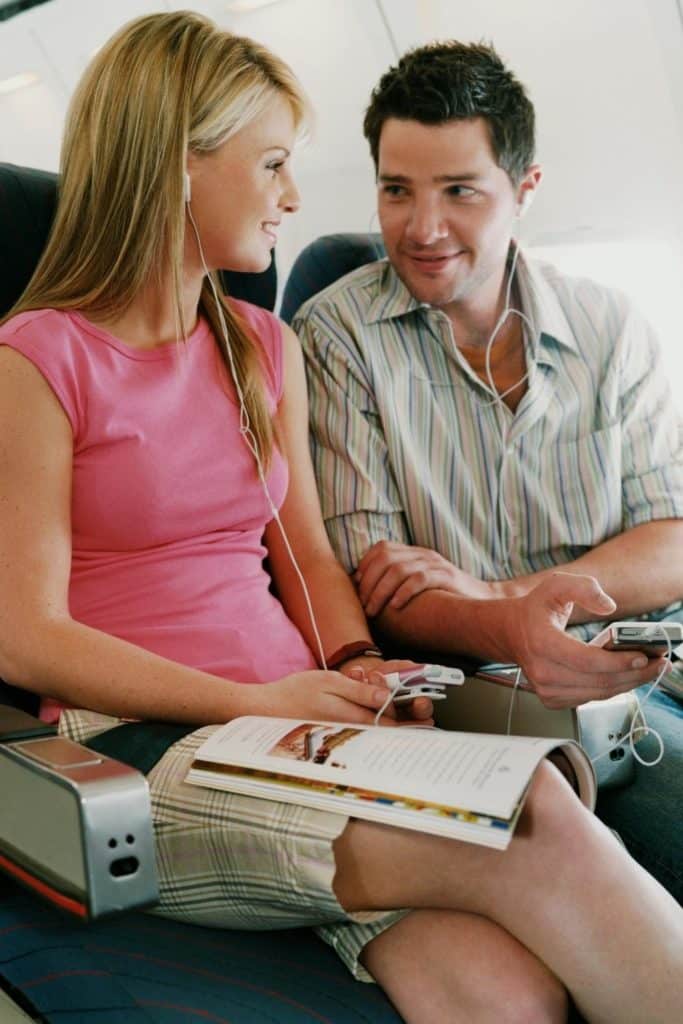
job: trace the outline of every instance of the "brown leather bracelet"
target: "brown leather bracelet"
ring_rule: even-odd
[[[331,654],[326,660],[328,669],[335,669],[346,662],[354,658],[365,657],[370,657],[383,658],[384,654],[379,648],[370,641],[363,640],[348,643],[344,645]]]

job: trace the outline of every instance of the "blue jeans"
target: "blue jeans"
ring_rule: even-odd
[[[647,721],[661,736],[664,744],[664,755],[659,764],[649,769],[637,763],[634,783],[620,789],[601,791],[595,812],[603,822],[617,831],[634,858],[648,870],[679,902],[683,904],[683,702],[656,689],[643,707]],[[650,736],[642,739],[637,746],[638,753],[646,760],[655,759],[659,750],[656,739]],[[636,691],[641,699],[648,685]],[[670,616],[679,620],[680,613]]]

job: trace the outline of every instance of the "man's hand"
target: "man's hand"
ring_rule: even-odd
[[[487,599],[503,596],[503,592],[498,583],[486,583],[461,570],[435,551],[424,548],[391,541],[380,541],[369,549],[360,562],[354,577],[360,600],[368,617],[378,615],[387,605],[396,611],[404,608],[412,598],[427,590],[440,589],[466,598]]]
[[[376,616],[385,608],[399,611],[421,592],[440,589],[462,598],[494,602],[495,612],[487,641],[480,645],[496,651],[496,659],[518,664],[544,705],[549,708],[573,707],[590,700],[607,698],[654,679],[664,665],[664,659],[649,660],[636,652],[610,652],[585,644],[565,632],[574,610],[581,610],[581,618],[601,620],[612,618],[617,607],[593,576],[558,571],[544,575],[536,586],[519,596],[515,594],[514,581],[487,583],[474,578],[431,550],[382,540],[373,546],[362,559],[354,578],[367,616]]]
[[[552,709],[576,706],[591,700],[607,698],[632,689],[655,678],[667,659],[648,659],[639,652],[613,652],[581,642],[564,632],[575,604],[587,611],[596,619],[606,619],[615,611],[615,604],[593,577],[557,572],[543,581],[526,596],[501,602],[501,639],[506,658],[521,666],[525,676],[545,706]]]

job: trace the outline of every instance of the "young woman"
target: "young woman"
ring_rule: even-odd
[[[51,238],[31,284],[0,330],[0,556],[4,573],[0,599],[0,674],[42,697],[42,714],[78,740],[123,718],[169,720],[202,726],[167,752],[151,774],[163,914],[221,927],[314,925],[358,976],[379,981],[407,1022],[563,1021],[568,990],[589,1021],[671,1021],[676,1018],[683,940],[680,909],[580,804],[552,764],[541,765],[516,836],[506,853],[299,808],[188,787],[183,781],[194,751],[215,723],[246,713],[370,722],[387,694],[365,621],[351,584],[333,559],[320,518],[308,453],[306,397],[298,345],[290,331],[268,313],[213,293],[208,271],[265,269],[282,216],[299,205],[289,159],[307,107],[290,69],[261,46],[217,29],[198,15],[175,13],[144,17],[128,25],[96,55],[73,99],[64,143],[59,204]],[[261,560],[266,552],[279,599],[271,594]],[[316,622],[311,616],[289,544],[307,586]],[[413,714],[429,722],[430,705],[422,701]]]

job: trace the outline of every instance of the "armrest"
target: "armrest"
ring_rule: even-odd
[[[137,770],[57,735],[54,728],[17,709],[0,706],[0,868],[50,902],[84,920],[157,902],[158,897],[149,791],[145,777]]]

